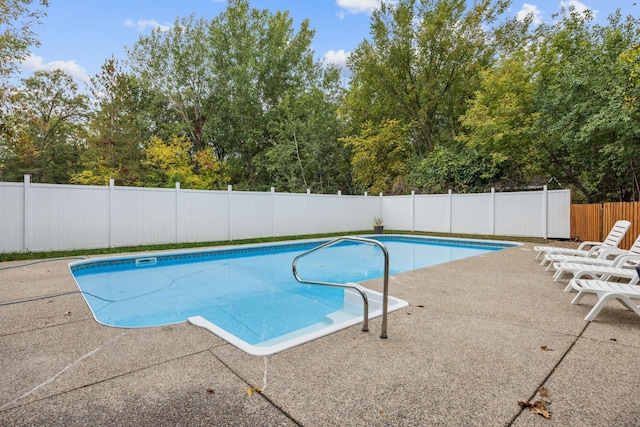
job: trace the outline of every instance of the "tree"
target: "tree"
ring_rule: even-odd
[[[155,90],[165,94],[172,108],[179,112],[183,126],[181,135],[188,137],[194,153],[211,150],[236,186],[240,188],[262,188],[272,186],[274,178],[289,188],[303,188],[305,180],[310,187],[321,188],[331,181],[327,174],[332,167],[326,161],[314,163],[304,160],[310,181],[305,177],[298,181],[299,172],[288,171],[286,177],[263,163],[268,158],[279,164],[286,163],[290,152],[284,146],[297,141],[301,162],[305,152],[327,152],[328,147],[313,151],[301,147],[308,142],[318,148],[321,144],[319,137],[331,138],[321,142],[331,148],[337,145],[339,121],[316,109],[336,109],[331,98],[338,75],[315,61],[310,47],[314,32],[310,29],[308,20],[303,21],[298,31],[294,30],[292,17],[286,12],[251,9],[248,0],[231,0],[226,10],[209,22],[196,18],[178,19],[172,29],[164,33],[157,29],[149,37],[142,37],[128,53],[133,72]],[[311,120],[301,128],[299,119],[303,117]],[[313,166],[322,167],[321,173],[313,173]],[[321,181],[310,184],[319,175]],[[309,100],[312,105],[307,106],[302,100]],[[297,111],[290,110],[294,104]]]
[[[574,198],[592,203],[613,200],[633,200],[638,198],[636,171],[639,152],[640,128],[638,118],[625,105],[625,89],[628,85],[629,75],[619,57],[634,46],[640,38],[640,20],[630,16],[623,20],[619,12],[608,17],[608,26],[592,25],[592,13],[582,14],[570,9],[564,10],[560,20],[553,27],[545,28],[537,48],[533,101],[539,114],[534,123],[535,145],[543,157],[544,172],[566,186],[570,186],[576,190]]]
[[[350,123],[350,131],[357,135],[369,122],[380,123],[386,120],[397,120],[408,127],[408,136],[417,156],[422,157],[439,145],[451,142],[459,128],[458,118],[465,110],[467,101],[476,89],[479,72],[492,63],[495,47],[490,40],[496,40],[486,28],[491,28],[500,14],[506,11],[509,1],[480,0],[468,8],[464,0],[401,0],[394,5],[384,2],[373,14],[371,20],[371,41],[365,40],[349,55],[348,66],[352,73],[350,88],[343,110]]]
[[[269,174],[259,175],[267,170],[255,163],[264,159],[264,153],[274,144],[279,144],[270,136],[270,129],[279,127],[273,123],[288,119],[279,106],[286,99],[293,100],[321,85],[320,65],[315,63],[310,46],[314,33],[309,27],[309,21],[304,19],[297,33],[293,27],[293,21],[287,12],[272,13],[266,10],[251,9],[247,0],[231,0],[225,12],[209,23],[209,40],[212,51],[214,92],[211,104],[218,106],[206,127],[207,136],[219,158],[226,160],[233,181],[257,188],[270,186]]]
[[[90,90],[95,100],[95,111],[90,120],[87,150],[83,154],[83,162],[85,170],[73,176],[71,182],[83,184],[107,184],[112,177],[120,185],[141,185],[141,173],[139,169],[144,144],[151,136],[153,130],[158,130],[154,118],[153,98],[136,77],[125,72],[119,62],[112,56],[104,62],[99,73],[91,78]],[[162,138],[158,131],[158,137]]]
[[[154,29],[150,35],[141,37],[132,48],[127,51],[132,72],[137,75],[156,92],[164,94],[173,109],[178,112],[182,122],[184,135],[188,135],[195,151],[203,150],[205,144],[203,137],[203,128],[211,114],[210,108],[215,108],[215,105],[209,103],[213,89],[211,75],[216,72],[211,67],[209,47],[207,43],[207,23],[202,19],[196,20],[193,15],[188,18],[176,19],[173,27],[165,32],[160,28]]]
[[[10,80],[18,70],[17,63],[26,57],[30,46],[37,46],[39,42],[32,26],[41,24],[41,20],[45,15],[44,8],[48,6],[48,0],[41,0],[34,2],[41,7],[33,7],[34,0],[0,0],[0,179],[5,179],[3,171],[7,157],[11,157],[6,147],[11,141],[15,142],[19,135],[15,132],[19,132],[20,125],[15,122],[16,117],[11,117],[11,111],[13,107],[10,95],[15,92]]]
[[[31,77],[22,80],[23,88],[12,97],[12,109],[9,115],[12,124],[11,137],[6,139],[2,150],[4,167],[3,174],[9,181],[18,180],[25,172],[33,175],[35,181],[41,182],[62,183],[68,182],[71,175],[79,169],[79,155],[85,142],[86,131],[84,127],[84,120],[88,112],[88,96],[78,93],[78,88],[72,77],[60,70],[50,72],[38,71]]]
[[[145,184],[152,187],[173,187],[179,181],[182,188],[209,189],[225,181],[226,177],[214,158],[203,151],[196,153],[194,162],[189,143],[184,137],[174,137],[167,143],[154,136],[148,142],[144,154],[142,165],[146,171]],[[195,172],[194,163],[199,167],[200,173]]]
[[[337,115],[341,90],[336,69],[329,67],[325,72],[324,88],[316,87],[299,94],[286,94],[274,109],[269,131],[272,146],[266,149],[258,164],[259,174],[264,174],[268,180],[281,191],[292,191],[303,192],[309,189],[315,192],[334,192],[340,189],[350,191],[349,162],[349,150],[339,141],[341,135],[342,125]],[[329,93],[336,93],[333,100]]]
[[[0,59],[0,78],[4,79],[10,76],[16,71],[17,63],[26,57],[30,46],[38,46],[39,42],[33,28],[34,25],[41,25],[41,20],[46,14],[43,8],[48,7],[48,0],[2,0],[0,3]],[[40,7],[33,7],[34,3]]]
[[[490,162],[494,166],[485,172],[482,180],[490,183],[492,187],[507,189],[519,189],[527,186],[540,176],[541,165],[532,142],[535,136],[533,126],[537,114],[534,109],[533,98],[533,72],[527,49],[522,48],[511,56],[503,56],[496,65],[481,72],[479,87],[470,103],[467,111],[460,119],[465,131],[458,135],[457,140],[466,145],[468,150],[485,159],[482,163]],[[490,171],[496,172],[490,176],[485,174]]]
[[[345,143],[351,147],[353,153],[352,162],[354,181],[361,188],[374,194],[382,192],[393,194],[396,186],[402,186],[402,182],[408,171],[408,163],[411,157],[411,148],[407,141],[405,128],[396,120],[384,121],[381,125],[370,123],[359,136],[345,138]]]

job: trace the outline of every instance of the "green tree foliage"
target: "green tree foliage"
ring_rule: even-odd
[[[214,85],[216,89],[212,102],[217,108],[206,128],[208,138],[219,158],[227,161],[233,182],[240,182],[254,188],[269,187],[273,181],[268,168],[261,167],[259,162],[265,158],[266,152],[275,145],[287,142],[276,140],[271,134],[272,130],[287,127],[280,122],[295,118],[294,114],[314,114],[300,100],[306,93],[322,88],[320,65],[314,62],[313,53],[310,47],[314,32],[310,29],[308,20],[303,21],[298,32],[294,30],[292,20],[287,12],[270,13],[266,10],[251,9],[247,0],[230,1],[228,9],[209,24],[210,45],[212,49]],[[297,112],[286,111],[287,103],[303,109]],[[285,178],[295,185],[300,174],[294,171],[294,176]],[[300,135],[299,144],[306,144],[305,136]],[[286,140],[293,141],[293,131]]]
[[[593,25],[591,13],[582,14],[570,9],[564,11],[560,20],[552,26],[542,28],[537,49],[533,102],[538,113],[533,130],[536,137],[532,142],[542,155],[542,165],[547,175],[556,179],[564,186],[570,186],[576,190],[579,199],[589,202],[612,200],[638,200],[636,170],[639,156],[640,124],[630,109],[625,108],[625,91],[629,77],[620,61],[621,55],[637,43],[640,37],[640,20],[629,16],[623,21],[619,13],[610,16],[606,26]]]
[[[31,174],[36,182],[67,183],[74,172],[79,169],[79,157],[86,133],[83,122],[88,112],[88,96],[79,93],[77,85],[70,76],[60,70],[50,72],[38,71],[31,77],[22,80],[24,86],[12,97],[11,110],[7,117],[12,129],[0,150],[3,166],[3,178],[12,181],[19,181],[23,174]]]
[[[196,19],[191,16],[187,18],[177,19],[171,29],[165,32],[160,28],[154,29],[149,36],[141,37],[132,48],[128,50],[129,63],[133,73],[137,76],[153,90],[164,95],[172,109],[178,112],[182,123],[182,132],[189,137],[195,151],[204,149],[203,127],[210,117],[209,106],[214,109],[215,105],[209,103],[213,89],[211,75],[215,72],[212,67],[207,40],[207,23],[202,19]]]
[[[513,172],[509,169],[509,164],[501,153],[484,154],[472,147],[461,145],[437,146],[429,155],[417,162],[415,166],[411,168],[408,178],[411,184],[426,193],[433,194],[443,193],[449,190],[459,193],[468,193],[487,192],[499,182],[499,177]]]
[[[39,45],[39,42],[33,29],[34,25],[41,25],[41,19],[46,15],[44,8],[48,7],[48,0],[0,0],[0,78],[4,78],[8,77],[16,71],[17,63],[28,55],[30,47]]]
[[[272,13],[266,10],[252,9],[247,0],[231,0],[226,10],[211,21],[193,18],[178,19],[172,29],[166,32],[157,30],[147,37],[142,37],[128,53],[132,71],[157,92],[165,94],[170,105],[181,117],[183,133],[192,144],[192,151],[212,150],[234,184],[240,188],[267,188],[276,182],[286,190],[307,188],[322,189],[334,185],[334,171],[341,167],[327,162],[332,159],[338,164],[344,164],[343,159],[325,155],[330,148],[337,146],[340,124],[335,115],[336,105],[332,96],[339,81],[338,73],[315,62],[310,46],[314,32],[310,29],[308,20],[303,21],[298,32],[293,29],[293,21],[287,12]],[[293,145],[298,168],[278,168],[273,165],[288,165]]]
[[[353,154],[352,161],[354,180],[359,189],[363,189],[374,194],[381,192],[395,194],[397,188],[404,188],[403,181],[408,171],[408,164],[411,157],[411,149],[406,136],[407,130],[396,120],[388,120],[379,125],[370,122],[359,136],[345,138],[345,143],[351,147]]]
[[[533,124],[537,116],[533,102],[533,72],[530,61],[525,58],[526,51],[522,49],[510,57],[502,57],[493,67],[483,70],[480,74],[480,83],[474,98],[470,101],[468,111],[460,118],[465,131],[458,135],[458,141],[466,145],[466,150],[470,157],[493,166],[485,170],[479,177],[482,184],[501,189],[516,189],[524,187],[540,176],[540,163],[533,142],[534,137]]]
[[[41,24],[41,19],[46,15],[44,9],[49,5],[47,0],[0,0],[0,179],[6,179],[3,170],[7,157],[11,158],[11,154],[7,152],[7,145],[15,143],[16,139],[21,138],[19,134],[21,126],[15,121],[16,117],[11,115],[14,106],[10,95],[16,91],[10,79],[18,72],[17,64],[28,55],[30,47],[39,45],[39,41],[33,29],[35,25]]]
[[[112,57],[103,64],[99,73],[91,79],[90,89],[95,101],[96,107],[89,124],[90,131],[87,141],[87,149],[83,154],[84,171],[73,176],[71,182],[81,184],[107,184],[112,177],[118,185],[136,185],[140,180],[139,164],[142,156],[142,142],[150,137],[150,124],[145,121],[149,107],[145,102],[145,93],[135,77],[124,72],[116,59]]]
[[[509,1],[480,0],[469,7],[464,0],[401,0],[396,4],[384,3],[373,13],[371,27],[371,40],[365,40],[350,55],[348,65],[352,73],[351,87],[343,108],[351,127],[350,131],[357,135],[368,122],[380,123],[389,119],[398,120],[408,127],[410,140],[417,156],[423,157],[438,145],[452,141],[459,128],[458,117],[465,111],[466,103],[476,88],[479,72],[491,63],[495,50],[491,40],[495,39],[487,29],[494,25],[498,16],[506,10]]]
[[[325,89],[315,88],[307,92],[285,95],[273,112],[277,120],[272,120],[269,129],[271,143],[264,153],[264,158],[259,158],[259,174],[263,174],[278,188],[287,191],[303,192],[307,189],[317,192],[332,192],[338,189],[350,189],[349,168],[349,151],[338,141],[341,136],[342,125],[337,115],[339,97],[333,100],[326,95],[331,92],[339,93],[337,70],[328,68]]]
[[[219,164],[209,152],[201,151],[196,154],[192,154],[190,144],[184,137],[173,137],[170,141],[166,142],[155,136],[148,141],[142,161],[142,166],[146,172],[145,185],[153,187],[174,187],[179,181],[182,188],[207,189],[218,185],[227,180]]]

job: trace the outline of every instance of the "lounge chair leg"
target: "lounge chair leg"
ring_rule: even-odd
[[[618,293],[612,292],[603,295],[600,297],[598,302],[592,309],[584,319],[588,321],[592,321],[597,315],[603,307],[607,304],[610,299],[616,299],[625,306],[640,316],[640,307],[635,305],[627,296]]]
[[[565,272],[561,269],[557,269],[554,275],[553,276],[554,282],[558,282],[563,274]]]
[[[584,294],[582,291],[578,291],[578,293],[571,302],[571,304],[578,304],[581,299],[583,298]]]
[[[605,294],[599,300],[590,311],[585,318],[586,321],[593,321],[595,318],[599,313],[603,307],[607,304],[609,297],[610,294]]]

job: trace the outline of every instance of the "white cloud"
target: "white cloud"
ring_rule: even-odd
[[[544,22],[541,17],[542,13],[541,11],[537,6],[526,3],[524,3],[521,10],[516,13],[516,20],[523,21],[530,13],[532,16],[532,21],[533,25],[538,26]]]
[[[89,84],[90,78],[84,67],[79,66],[74,60],[68,61],[53,61],[45,63],[43,62],[43,58],[32,54],[18,64],[21,69],[32,72],[41,71],[51,71],[59,69],[65,72],[74,78]]]
[[[323,58],[324,62],[336,65],[344,69],[346,66],[346,61],[349,54],[343,50],[334,51],[336,50],[329,50],[324,54]]]
[[[336,0],[337,5],[344,9],[353,14],[362,13],[371,13],[372,11],[380,6],[381,0],[343,0]],[[382,0],[388,3],[396,3],[396,1],[388,1]],[[339,14],[338,16],[343,17]]]
[[[598,10],[593,9],[581,2],[577,0],[564,0],[560,2],[560,6],[568,10],[573,7],[576,13],[583,14],[587,10],[591,10],[595,18],[598,14]]]
[[[163,32],[169,31],[172,27],[171,23],[163,25],[152,19],[150,20],[140,20],[134,21],[130,19],[126,19],[124,23],[126,27],[135,28],[137,31],[142,32],[146,30],[147,28],[158,29]]]

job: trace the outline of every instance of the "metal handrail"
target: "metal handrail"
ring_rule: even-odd
[[[358,291],[362,297],[364,305],[363,324],[362,331],[368,331],[368,298],[363,288],[356,284],[350,283],[344,284],[328,282],[304,280],[300,278],[297,272],[297,263],[299,259],[312,253],[345,241],[352,241],[376,245],[382,250],[385,258],[384,265],[383,299],[382,312],[382,329],[380,338],[387,338],[387,319],[388,297],[389,255],[385,246],[377,240],[366,238],[350,236],[345,236],[333,240],[318,246],[303,253],[294,258],[292,266],[293,274],[296,280],[301,283],[346,288],[354,289]]]

